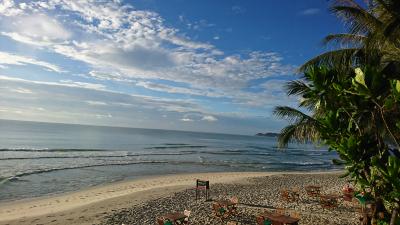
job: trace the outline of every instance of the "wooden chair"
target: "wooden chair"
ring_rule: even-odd
[[[285,200],[286,201],[290,201],[290,198],[289,191],[285,189],[282,189],[281,192],[281,199]]]
[[[316,186],[307,186],[305,187],[307,195],[311,197],[316,197],[320,196],[321,188],[322,187]]]
[[[352,202],[353,200],[354,195],[354,191],[343,191],[343,195],[342,197],[344,201]]]
[[[338,198],[332,198],[324,196],[320,196],[320,203],[321,207],[327,209],[331,209],[336,208],[338,204],[337,199]]]
[[[300,197],[300,189],[296,187],[297,188],[293,188],[292,190],[292,194],[295,201],[298,201]]]
[[[196,201],[200,196],[201,191],[205,191],[206,202],[208,200],[209,200],[210,195],[209,190],[210,192],[210,186],[209,181],[201,180],[197,179],[196,181],[196,185],[195,189],[196,193]]]
[[[297,192],[292,190],[282,189],[281,192],[281,198],[286,201],[289,202],[293,202],[298,200],[299,198],[299,193]]]

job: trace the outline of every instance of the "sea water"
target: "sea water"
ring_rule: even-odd
[[[332,164],[332,159],[337,157],[334,152],[329,152],[326,147],[316,147],[312,145],[291,144],[286,150],[278,149],[276,138],[268,137],[176,131],[168,130],[108,127],[0,120],[0,201],[7,201],[41,196],[77,190],[87,187],[119,181],[157,175],[199,172],[244,171],[320,171],[341,169]]]

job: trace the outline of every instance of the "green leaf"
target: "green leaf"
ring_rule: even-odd
[[[384,107],[388,109],[389,109],[393,108],[394,104],[395,104],[394,99],[393,99],[389,97],[385,100]]]
[[[361,84],[366,87],[367,87],[365,81],[365,76],[363,72],[360,68],[356,68],[355,71],[356,76],[355,77],[355,81],[360,84]]]
[[[396,82],[396,90],[399,94],[400,92],[400,82],[398,79]]]

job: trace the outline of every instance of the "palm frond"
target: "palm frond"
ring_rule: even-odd
[[[367,36],[355,34],[341,33],[343,34],[332,34],[325,37],[322,42],[323,45],[333,44],[336,45],[358,46],[359,46],[365,41],[366,37]]]
[[[399,36],[395,34],[399,34],[400,26],[400,19],[398,19],[396,18],[389,22],[386,27],[385,27],[383,32],[386,37],[392,38],[399,39]]]
[[[348,66],[353,64],[357,61],[355,58],[360,51],[360,49],[358,48],[346,48],[344,49],[340,49],[327,52],[320,55],[308,61],[299,68],[299,71],[302,72],[306,71],[308,67],[317,66],[324,66],[333,67],[331,66],[339,67],[348,68]]]
[[[390,1],[380,0],[374,0],[378,3],[375,8],[376,9],[380,10],[380,14],[383,15],[389,15],[398,19],[400,19],[400,2],[397,0]]]
[[[358,34],[363,34],[372,33],[377,30],[381,28],[383,24],[380,20],[370,13],[361,7],[348,6],[344,5],[338,5],[331,7],[331,11],[338,16],[342,18],[349,27],[349,33]]]
[[[283,128],[280,133],[278,137],[278,146],[281,148],[286,147],[289,143],[293,141],[296,142],[313,142],[318,141],[318,140],[320,136],[318,131],[317,122],[316,124],[314,120],[307,120],[307,119],[301,121],[297,123],[291,124]]]
[[[318,99],[310,98],[305,98],[300,102],[299,107],[304,108],[305,108],[309,111],[314,113],[314,115],[320,111],[319,108],[320,101]]]
[[[278,138],[278,147],[281,148],[287,147],[287,146],[294,136],[294,135],[296,131],[296,125],[289,125],[285,127],[280,131]]]
[[[302,120],[309,119],[309,120],[313,120],[313,118],[306,114],[296,109],[286,106],[278,106],[274,108],[273,114],[276,116],[281,119],[284,119],[290,122],[297,123]]]
[[[289,96],[292,95],[297,95],[301,96],[305,94],[310,91],[310,88],[304,81],[300,80],[292,80],[294,81],[289,81],[284,87],[284,88]]]

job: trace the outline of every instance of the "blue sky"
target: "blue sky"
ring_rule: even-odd
[[[0,119],[9,119],[166,129],[245,134],[270,131],[278,131],[286,124],[272,116],[272,109],[278,105],[296,106],[299,99],[286,97],[282,86],[289,80],[296,79],[295,70],[302,63],[325,50],[320,43],[324,35],[343,31],[342,24],[328,12],[329,2],[320,0],[226,0],[222,1],[208,0],[129,0],[99,1],[89,0],[75,1],[59,0],[37,1],[0,0]]]

